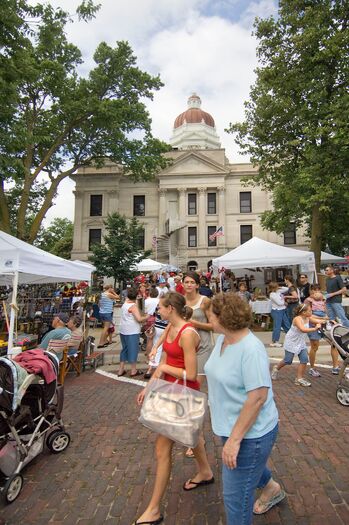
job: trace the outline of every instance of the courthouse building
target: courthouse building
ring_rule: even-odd
[[[171,165],[156,175],[152,182],[135,182],[123,175],[122,169],[116,164],[108,163],[102,168],[85,167],[80,169],[72,178],[76,183],[75,200],[74,239],[72,255],[73,259],[88,260],[91,246],[102,241],[104,230],[103,222],[109,213],[117,212],[128,217],[136,216],[144,226],[144,234],[139,245],[153,251],[152,258],[186,269],[208,269],[212,259],[229,251],[254,236],[283,245],[302,248],[306,247],[306,239],[292,226],[280,236],[262,229],[260,222],[260,214],[272,206],[268,194],[260,188],[243,184],[244,180],[258,172],[250,163],[230,163],[220,143],[213,117],[201,109],[201,98],[194,93],[188,100],[188,108],[175,119],[170,143],[173,150],[167,154],[172,158]]]

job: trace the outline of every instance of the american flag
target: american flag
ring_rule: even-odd
[[[152,238],[152,247],[156,248],[154,247],[156,247],[158,242],[157,237],[155,234]]]
[[[212,241],[216,238],[222,236],[224,236],[223,227],[224,226],[220,226],[213,234],[209,236],[209,240]]]

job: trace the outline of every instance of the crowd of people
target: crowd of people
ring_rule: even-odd
[[[304,377],[308,359],[307,344],[310,340],[310,376],[320,377],[314,363],[321,335],[318,331],[324,323],[333,320],[349,326],[341,301],[342,295],[347,291],[340,277],[335,274],[332,267],[326,267],[326,294],[316,285],[310,285],[306,274],[301,274],[296,282],[291,275],[286,275],[284,283],[269,282],[271,313],[273,321],[272,346],[279,346],[281,328],[285,333],[284,348],[285,356],[270,372],[268,355],[262,342],[251,332],[252,312],[250,302],[253,297],[245,281],[236,282],[231,272],[221,277],[219,291],[216,284],[211,287],[210,276],[192,272],[181,275],[158,275],[156,281],[141,274],[125,291],[119,331],[122,346],[118,376],[126,375],[126,363],[130,364],[130,377],[142,374],[136,367],[142,330],[146,333],[149,367],[143,376],[151,382],[158,378],[182,384],[185,378],[189,387],[200,391],[206,375],[213,432],[222,440],[222,465],[223,497],[228,525],[252,524],[253,514],[264,514],[285,498],[285,491],[273,478],[267,462],[278,434],[278,412],[273,397],[272,384],[283,367],[292,363],[296,354],[300,360],[294,385],[308,387],[311,383]],[[161,504],[171,472],[171,454],[174,441],[158,434],[155,445],[156,469],[155,481],[150,500],[146,508],[135,524],[155,525],[162,523]],[[206,454],[204,439],[202,435],[197,446],[185,451],[186,456],[195,458],[196,471],[183,485],[183,490],[188,491],[212,484],[215,480]],[[102,345],[110,320],[110,308],[119,295],[110,288],[105,288],[101,301],[104,325],[101,340]],[[334,375],[338,370],[338,351],[332,351]],[[138,396],[138,404],[143,404],[145,389]],[[256,488],[262,489],[256,500]],[[212,333],[219,334],[215,341]]]
[[[264,344],[251,331],[253,320],[251,301],[258,296],[258,290],[250,291],[251,283],[246,279],[237,280],[232,272],[227,270],[218,280],[207,274],[190,271],[184,274],[139,275],[123,292],[115,291],[111,285],[104,285],[99,302],[99,313],[103,326],[98,347],[103,348],[110,344],[110,331],[113,325],[113,308],[116,301],[122,302],[119,330],[121,349],[118,377],[126,375],[126,363],[130,369],[130,377],[143,375],[151,383],[158,378],[182,384],[184,379],[191,389],[201,390],[206,376],[211,417],[212,430],[222,441],[222,467],[223,497],[228,525],[252,524],[253,514],[264,514],[285,498],[285,491],[273,478],[267,463],[278,433],[278,412],[273,396],[272,381],[278,378],[281,370],[297,356],[299,361],[294,385],[308,387],[312,385],[305,376],[307,365],[310,358],[309,374],[313,377],[321,377],[316,365],[316,355],[321,337],[321,327],[330,320],[349,327],[349,323],[342,305],[342,296],[348,292],[341,278],[330,265],[326,269],[326,292],[317,284],[309,284],[307,274],[299,275],[297,281],[290,275],[286,275],[283,283],[270,282],[268,286],[273,324],[271,347],[284,347],[284,358],[270,370],[268,356]],[[162,523],[161,504],[171,472],[171,454],[174,441],[162,435],[158,435],[155,443],[156,474],[150,502],[134,525],[156,525]],[[204,438],[202,434],[196,447],[183,450],[186,456],[195,460],[195,473],[182,485],[185,491],[195,490],[216,482],[206,454]],[[61,312],[53,316],[52,329],[41,341],[40,348],[47,348],[52,340],[74,338],[79,342],[81,338],[81,319],[75,312],[71,315]],[[145,373],[137,369],[141,333],[145,336],[149,365]],[[332,374],[338,374],[338,352],[332,347]],[[142,405],[145,389],[138,396],[138,404]],[[280,343],[281,329],[285,332],[284,344]],[[255,499],[256,488],[262,489]]]

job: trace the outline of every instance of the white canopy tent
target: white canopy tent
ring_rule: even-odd
[[[137,269],[137,271],[142,272],[147,272],[158,271],[165,268],[166,265],[151,259],[143,259],[143,260],[135,265]]]
[[[346,260],[344,257],[340,257],[326,252],[321,251],[321,263],[324,264],[341,263],[346,264],[347,261]]]
[[[8,350],[12,349],[15,319],[17,292],[18,284],[35,284],[72,281],[91,281],[91,274],[95,269],[93,265],[85,262],[69,261],[46,252],[20,240],[10,235],[0,231],[0,285],[12,285],[13,289],[12,295]]]
[[[253,237],[248,241],[231,251],[217,258],[212,261],[213,268],[220,269],[231,269],[265,267],[273,267],[297,265],[299,264],[307,266],[309,272],[315,272],[315,260],[313,252],[294,249],[282,246],[262,240],[257,237]]]

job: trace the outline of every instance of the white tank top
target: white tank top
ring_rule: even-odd
[[[303,332],[297,328],[293,323],[290,328],[285,337],[284,344],[284,349],[296,355],[298,355],[302,350],[307,348],[307,343],[309,340],[308,333]],[[304,323],[304,328],[309,328],[309,323]]]
[[[135,318],[131,312],[129,312],[129,309],[136,305],[133,303],[125,302],[121,308],[121,317],[120,324],[119,333],[125,335],[130,335],[139,334],[141,330],[141,325]]]

